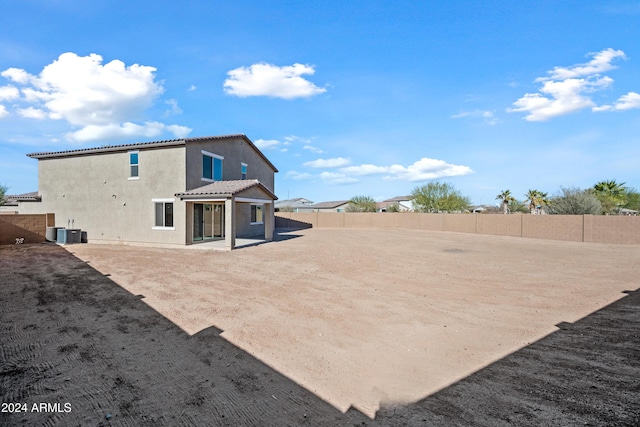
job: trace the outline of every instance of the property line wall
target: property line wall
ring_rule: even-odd
[[[0,245],[15,244],[17,239],[24,238],[23,243],[40,243],[46,241],[46,230],[47,226],[54,226],[55,222],[55,218],[54,214],[28,214],[24,215],[10,214],[2,214],[0,217]]]
[[[441,214],[419,213],[345,213],[323,212],[277,212],[276,217],[276,228],[401,228],[494,235],[593,243],[622,244],[640,244],[640,217],[620,216],[567,215],[536,215],[516,214],[510,215],[490,214]]]

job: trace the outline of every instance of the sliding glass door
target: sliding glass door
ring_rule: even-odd
[[[193,242],[197,241],[210,240],[216,238],[224,238],[224,204],[216,203],[195,203],[193,207]]]

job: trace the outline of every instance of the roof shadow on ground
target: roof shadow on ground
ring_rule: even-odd
[[[43,244],[0,248],[0,277],[5,278],[0,295],[0,392],[3,402],[58,402],[60,411],[0,414],[1,425],[211,425],[254,426],[433,425],[489,425],[639,425],[640,415],[640,295],[637,291],[572,324],[559,324],[560,330],[413,404],[381,408],[374,421],[353,409],[344,414],[264,363],[220,337],[221,330],[211,327],[190,336],[142,301],[145,296],[132,294],[60,246]]]
[[[292,234],[293,231],[296,231],[300,229],[276,229],[273,239],[274,242],[288,241],[289,240],[299,238],[304,236],[300,234]]]

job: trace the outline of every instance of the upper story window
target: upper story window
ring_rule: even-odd
[[[241,163],[241,179],[243,180],[247,179],[247,169],[248,165],[245,163]]]
[[[224,157],[203,150],[201,151],[202,155],[203,167],[202,180],[207,181],[221,181],[223,178],[222,169],[223,171],[223,163]]]
[[[135,179],[139,178],[139,152],[137,151],[131,151],[127,154],[129,154],[130,174],[130,179]]]

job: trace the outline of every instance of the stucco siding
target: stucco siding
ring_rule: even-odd
[[[41,203],[21,203],[21,208],[38,210],[37,213],[56,212],[56,226],[67,227],[73,222],[73,227],[87,231],[89,240],[185,244],[185,206],[173,194],[185,190],[185,147],[164,148],[160,149],[139,149],[139,179],[130,179],[129,151],[124,151],[90,155],[40,159],[38,163],[39,173],[39,193],[43,199]],[[152,199],[174,199],[174,230],[154,230],[155,208]]]
[[[186,144],[186,161],[187,191],[206,185],[209,181],[203,180],[202,150],[224,157],[222,180],[238,180],[242,179],[241,163],[247,163],[247,179],[257,179],[271,191],[274,192],[274,171],[243,137],[234,137],[225,139],[214,139],[207,141],[191,141]]]
[[[237,237],[253,236],[258,235],[264,235],[264,223],[260,224],[251,224],[251,203],[236,203],[236,211],[237,217],[236,227],[237,227],[236,231]],[[264,215],[264,209],[263,212]]]

